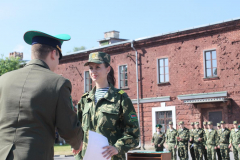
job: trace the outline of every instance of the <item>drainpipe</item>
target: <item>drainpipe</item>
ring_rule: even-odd
[[[139,101],[139,87],[138,72],[138,53],[136,49],[135,49],[133,44],[134,42],[134,40],[132,40],[131,43],[131,48],[135,51],[136,61],[136,75],[137,89],[137,102],[138,114],[138,118],[140,133],[139,145],[140,146],[136,147],[141,149],[141,136],[140,121],[140,116]]]

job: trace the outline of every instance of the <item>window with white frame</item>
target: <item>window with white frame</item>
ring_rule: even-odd
[[[209,50],[211,51],[206,51],[204,52],[205,64],[205,76],[206,78],[213,77],[217,77],[217,61],[216,54],[216,50]]]
[[[91,90],[92,90],[92,79],[90,78],[89,71],[85,71],[85,92],[87,92]]]
[[[160,58],[162,59],[158,59],[158,83],[162,83],[169,82],[169,71],[168,58]]]
[[[127,69],[127,65],[123,65],[119,66],[119,85],[120,83],[119,88],[128,88],[128,80]]]

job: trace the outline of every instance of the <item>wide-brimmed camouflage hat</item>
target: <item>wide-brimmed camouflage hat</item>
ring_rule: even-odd
[[[94,63],[101,64],[105,62],[106,63],[110,64],[110,55],[106,53],[102,52],[92,52],[94,53],[90,53],[88,62],[85,63],[84,66],[88,66],[90,62],[91,64],[91,62]]]
[[[156,127],[157,128],[162,128],[162,125],[161,124],[157,124]]]
[[[204,120],[203,125],[207,125],[207,122],[205,121]]]
[[[173,125],[173,122],[171,121],[170,120],[169,125]]]
[[[196,122],[193,124],[198,125],[199,125],[199,122]]]
[[[220,121],[220,124],[225,124],[225,121]]]
[[[220,127],[220,123],[217,123],[217,126]]]
[[[180,125],[184,124],[184,121],[180,121],[179,124]]]
[[[239,123],[237,121],[233,121],[233,124],[236,125]]]
[[[214,122],[210,121],[209,120],[208,125],[212,125],[213,123]]]
[[[193,126],[194,124],[194,122],[191,122],[190,125]]]

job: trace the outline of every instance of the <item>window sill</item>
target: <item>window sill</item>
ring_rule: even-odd
[[[170,85],[170,82],[164,82],[162,83],[158,83],[158,86],[161,86]]]
[[[122,90],[129,90],[129,88],[119,88]]]
[[[202,79],[205,81],[216,80],[221,79],[218,77],[207,77]]]

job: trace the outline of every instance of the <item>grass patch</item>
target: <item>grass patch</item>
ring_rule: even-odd
[[[54,147],[54,155],[73,155],[72,151],[71,150],[71,146],[68,144],[63,145],[55,144]]]

